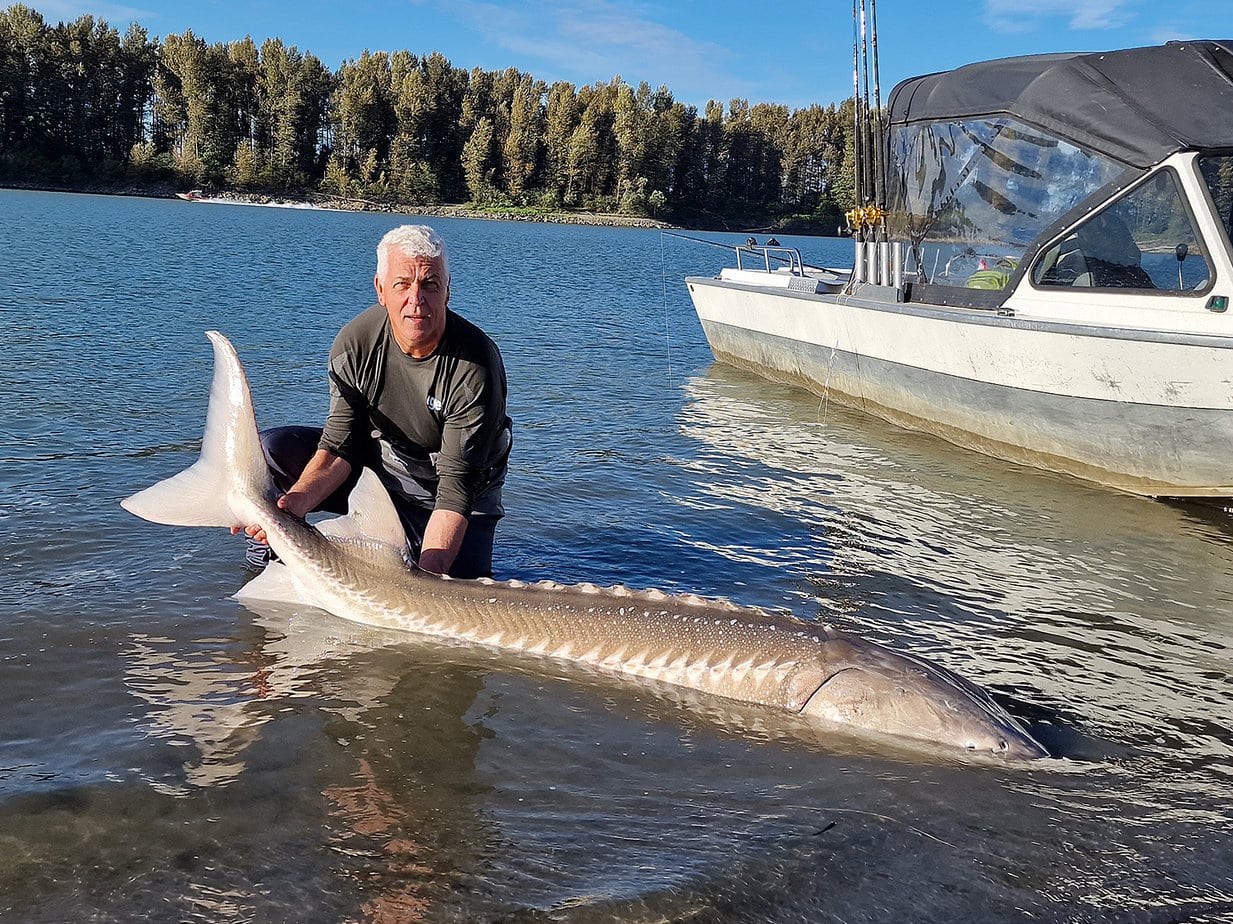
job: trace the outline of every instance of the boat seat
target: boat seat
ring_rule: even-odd
[[[1059,245],[1057,260],[1041,274],[1041,283],[1046,285],[1084,287],[1151,289],[1155,287],[1146,271],[1141,267],[1141,252],[1129,229],[1123,221],[1111,213],[1100,213],[1079,227]]]
[[[1046,285],[1063,286],[1074,286],[1086,284],[1079,281],[1080,277],[1088,275],[1087,263],[1073,236],[1060,246],[1057,257],[1042,275],[1041,282]]]

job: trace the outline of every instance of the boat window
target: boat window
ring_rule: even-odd
[[[890,159],[894,166],[888,179],[888,221],[891,238],[910,242],[909,271],[922,281],[945,286],[991,289],[1004,288],[1027,248],[1052,222],[1124,172],[1123,165],[1012,118],[1000,117],[896,126],[890,132]]]
[[[1166,168],[1110,206],[1088,218],[1042,254],[1031,275],[1036,286],[1079,287],[1176,291],[1192,291],[1206,288],[1212,274],[1185,203],[1176,174]]]
[[[1233,242],[1233,156],[1205,156],[1199,158],[1200,170],[1206,182],[1217,210],[1217,214],[1226,231],[1229,240]]]

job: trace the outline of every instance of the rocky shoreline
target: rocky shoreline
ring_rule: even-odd
[[[304,196],[274,195],[226,190],[207,190],[204,194],[209,198],[256,205],[310,205],[317,208],[345,211],[365,211],[428,217],[460,218],[566,224],[590,226],[659,229],[675,229],[676,225],[654,219],[623,215],[586,212],[501,210],[477,209],[455,204],[415,205],[404,203],[390,203],[313,193]],[[167,184],[146,185],[127,182],[79,184],[30,183],[0,180],[0,188],[156,198],[174,198],[178,190]]]
[[[217,197],[260,204],[305,202],[320,208],[357,211],[374,211],[430,217],[465,218],[597,226],[666,229],[677,227],[659,220],[625,215],[588,212],[534,211],[491,209],[477,209],[454,204],[418,205],[386,203],[314,193],[302,200],[258,196],[223,191]]]

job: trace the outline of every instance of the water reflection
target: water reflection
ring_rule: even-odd
[[[700,447],[695,456],[680,462],[696,473],[699,497],[689,502],[721,509],[761,509],[792,518],[808,541],[796,547],[737,550],[806,575],[829,618],[869,636],[921,652],[994,689],[1003,690],[1078,721],[1089,734],[1139,745],[1167,743],[1196,761],[1208,762],[1233,756],[1233,703],[1227,671],[1233,644],[1226,604],[1233,592],[1233,551],[1226,522],[1206,526],[1190,512],[962,452],[932,438],[902,430],[717,363],[686,382],[680,430]]]
[[[250,708],[253,702],[270,695],[269,665],[254,665],[228,659],[227,654],[210,651],[185,651],[180,640],[139,635],[132,636],[124,652],[125,682],[130,692],[147,703],[146,733],[193,750],[182,765],[185,784],[193,788],[232,783],[244,768],[244,754],[270,715]],[[149,782],[159,791],[173,796],[185,793],[185,786],[156,779]]]
[[[356,895],[358,920],[380,923],[421,920],[466,869],[470,845],[483,842],[482,825],[470,808],[473,797],[485,790],[475,780],[476,753],[488,733],[469,716],[483,687],[482,672],[464,668],[428,648],[406,647],[406,636],[346,624],[326,614],[264,604],[254,624],[238,638],[201,643],[197,650],[186,650],[184,641],[133,635],[124,651],[127,689],[146,704],[145,729],[182,755],[179,784],[173,776],[148,781],[159,793],[192,799],[198,791],[252,783],[267,772],[271,746],[284,735],[289,714],[311,715],[319,725],[326,759],[319,790],[336,874],[350,883],[345,891]],[[256,897],[237,892],[219,897],[208,884],[194,883],[206,891],[191,897],[189,903],[231,919],[241,908],[252,914]]]

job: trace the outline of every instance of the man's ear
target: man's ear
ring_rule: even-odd
[[[375,274],[373,281],[378,303],[384,307],[383,294],[383,289],[380,274]]]

